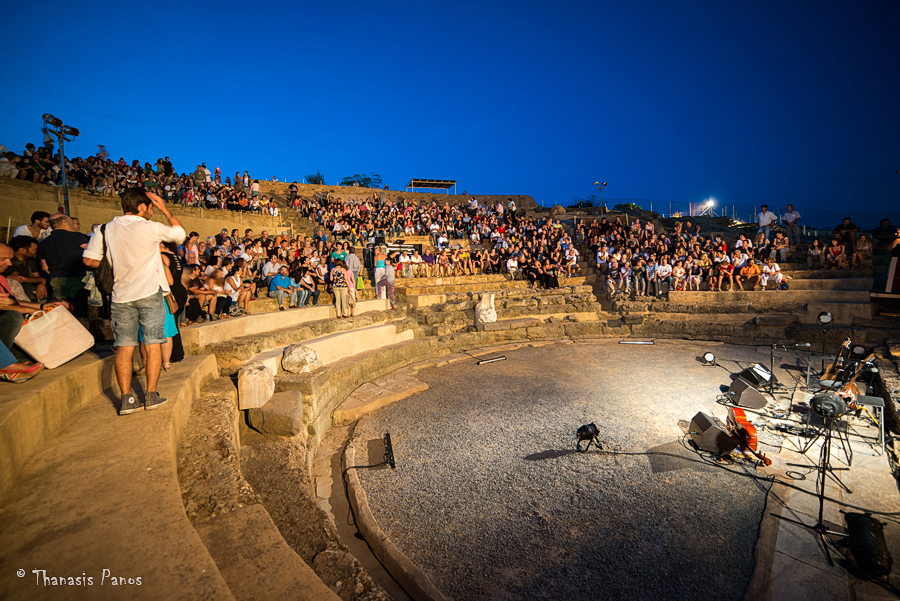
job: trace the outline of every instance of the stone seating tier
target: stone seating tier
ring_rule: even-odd
[[[328,335],[384,324],[395,324],[399,332],[417,327],[415,321],[408,319],[405,309],[401,307],[397,310],[377,310],[366,312],[351,318],[337,319],[332,315],[295,323],[292,327],[285,327],[224,340],[206,345],[202,350],[215,356],[221,375],[234,375],[245,362],[264,352]],[[387,301],[368,301],[383,304]]]

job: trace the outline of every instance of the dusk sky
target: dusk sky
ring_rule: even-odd
[[[594,180],[609,181],[605,197],[696,203],[711,196],[726,204],[794,203],[801,209],[850,207],[900,211],[900,4],[897,0],[754,2],[458,2],[450,3],[392,2],[252,3],[218,2],[146,3],[48,2],[18,2],[5,8],[5,62],[0,74],[0,142],[19,154],[27,142],[41,143],[41,113],[51,112],[83,133],[66,147],[68,157],[92,154],[104,143],[112,157],[152,162],[168,154],[178,171],[191,171],[200,160],[228,175],[247,169],[257,179],[298,180],[318,169],[330,184],[355,173],[377,172],[392,189],[402,189],[410,178],[456,179],[470,194],[527,194],[548,205],[594,194]]]

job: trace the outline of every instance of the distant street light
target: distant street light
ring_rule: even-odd
[[[72,141],[73,138],[79,136],[80,132],[77,128],[63,124],[62,120],[46,112],[41,116],[46,126],[47,132],[57,137],[59,144],[59,157],[62,181],[64,205],[64,213],[70,215],[68,196],[68,190],[64,150],[64,141]],[[69,138],[65,136],[73,136]],[[57,129],[50,129],[52,127]]]

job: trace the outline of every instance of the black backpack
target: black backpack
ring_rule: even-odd
[[[112,265],[109,259],[109,255],[105,233],[106,224],[100,227],[100,232],[103,237],[103,256],[98,267],[95,271],[94,277],[95,285],[102,295],[111,295],[114,284],[114,274]]]

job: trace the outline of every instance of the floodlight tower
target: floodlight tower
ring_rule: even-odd
[[[65,160],[64,153],[64,141],[72,141],[73,138],[80,135],[80,131],[76,128],[65,124],[58,118],[48,113],[44,113],[42,118],[46,126],[47,131],[58,139],[59,143],[59,157],[63,190],[64,208],[65,214],[70,215],[68,196],[68,191]],[[72,136],[72,138],[65,137]]]
[[[711,197],[704,203],[704,207],[698,216],[709,215],[715,216],[712,210],[715,205],[715,199]]]
[[[605,206],[602,198],[603,190],[608,186],[606,181],[603,182],[595,181],[594,184],[597,189],[599,193],[600,201],[600,206],[604,213],[605,211]]]

